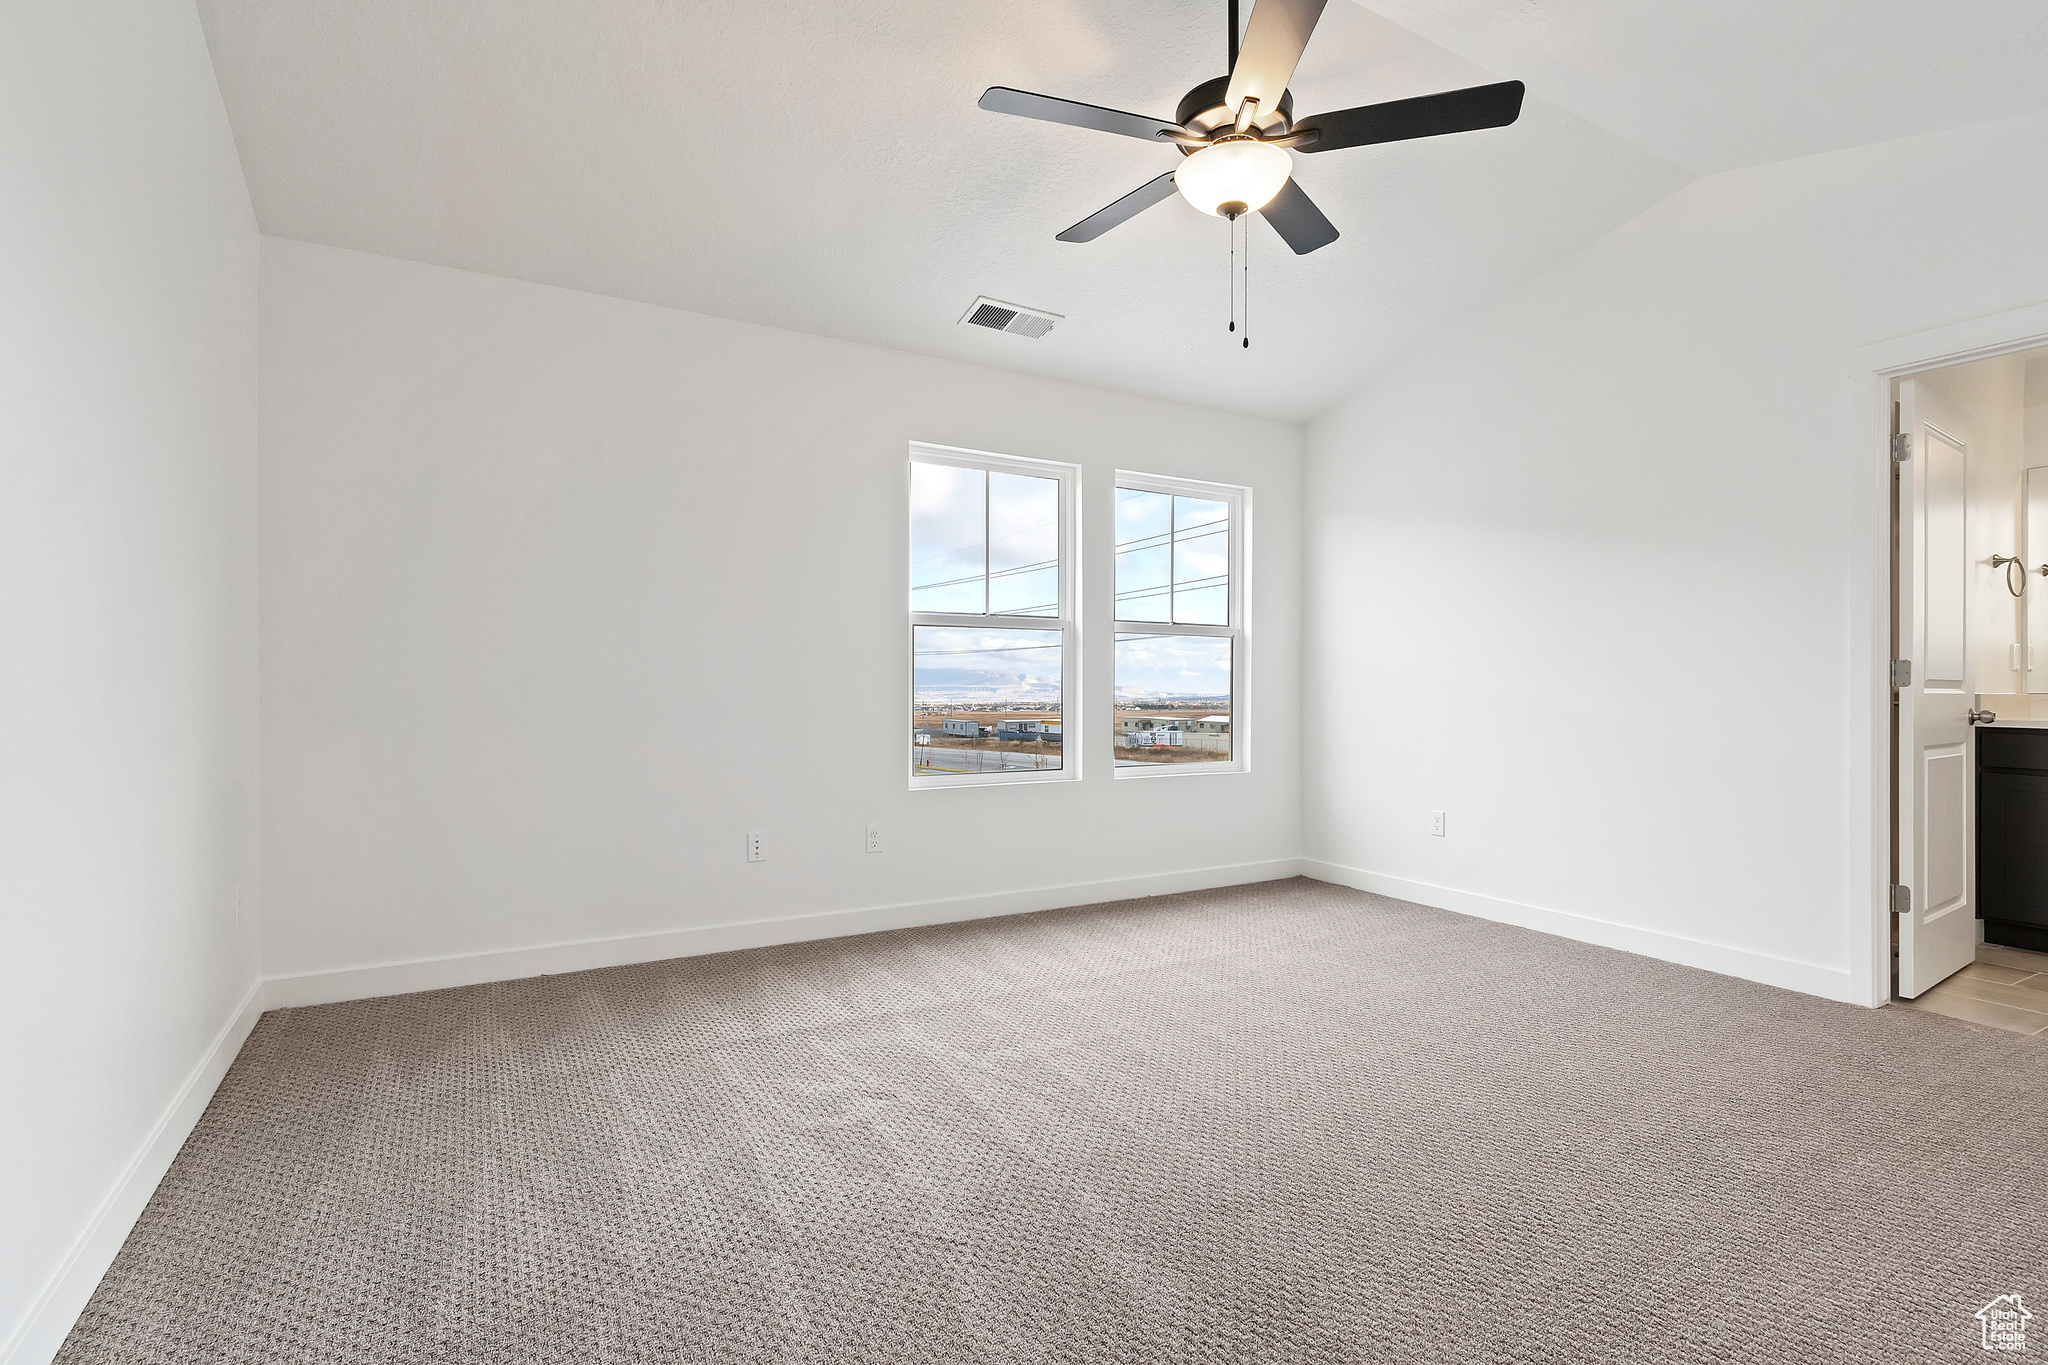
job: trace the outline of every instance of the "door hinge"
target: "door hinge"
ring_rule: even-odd
[[[1891,438],[1891,452],[1894,462],[1903,462],[1910,459],[1913,453],[1913,439],[1911,433],[1896,433]]]
[[[1893,884],[1889,889],[1891,912],[1895,914],[1909,914],[1911,910],[1911,892],[1909,886]]]
[[[1890,686],[1894,689],[1902,689],[1910,686],[1912,679],[1912,665],[1910,660],[1896,659],[1890,663]]]

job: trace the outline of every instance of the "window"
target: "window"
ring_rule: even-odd
[[[1080,667],[1074,627],[1075,466],[913,444],[910,463],[909,603],[912,662],[910,777],[912,788],[1055,780],[1079,776],[1078,750],[1065,703]]]
[[[1241,771],[1246,767],[1245,737],[1235,722],[1243,693],[1245,590],[1243,564],[1249,489],[1122,473],[1116,488],[1114,742],[1116,776]]]

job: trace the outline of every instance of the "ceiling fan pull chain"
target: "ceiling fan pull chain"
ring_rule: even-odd
[[[1250,233],[1249,228],[1250,214],[1243,215],[1246,222],[1245,236],[1244,299],[1245,335],[1242,342],[1242,348],[1249,349],[1249,249]]]
[[[1229,332],[1236,333],[1237,280],[1236,275],[1236,220],[1232,219],[1227,221],[1230,235],[1230,264],[1227,281],[1230,293],[1230,313]]]

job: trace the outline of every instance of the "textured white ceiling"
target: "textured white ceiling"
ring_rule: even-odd
[[[1509,69],[1554,102],[1693,172],[1703,174],[2048,110],[2048,5],[2039,0],[1484,0],[1368,0],[1374,11],[1476,62]]]
[[[261,225],[265,232],[1299,420],[1316,412],[1444,326],[1634,215],[1684,181],[1684,173],[1535,96],[1514,128],[1299,158],[1299,180],[1345,234],[1334,246],[1297,259],[1260,223],[1253,244],[1250,352],[1227,333],[1226,226],[1171,199],[1090,245],[1057,244],[1055,233],[1176,163],[1176,153],[1119,137],[984,113],[974,105],[984,87],[1001,83],[1168,117],[1185,89],[1224,70],[1223,0],[775,0],[756,4],[617,0],[200,0]],[[1352,4],[1331,4],[1293,84],[1300,113],[1520,75],[1482,69]],[[977,293],[1067,314],[1051,337],[1035,342],[956,325]]]

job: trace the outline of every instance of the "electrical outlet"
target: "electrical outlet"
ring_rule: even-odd
[[[764,832],[755,831],[748,834],[747,839],[747,861],[755,863],[766,861],[766,837]]]
[[[865,852],[872,854],[881,852],[883,847],[881,830],[876,826],[870,825],[865,828]]]
[[[1441,811],[1431,811],[1431,834],[1435,837],[1445,837],[1445,813]]]

